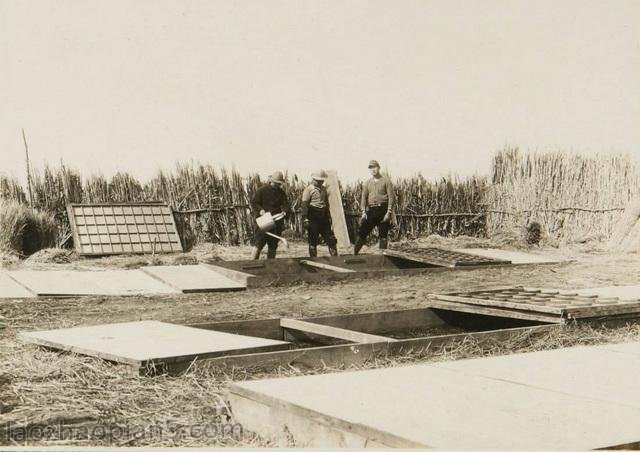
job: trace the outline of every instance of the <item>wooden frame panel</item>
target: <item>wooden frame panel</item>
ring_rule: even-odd
[[[148,202],[144,203],[126,203],[68,204],[67,209],[76,251],[81,255],[88,255],[99,256],[104,255],[182,252],[183,249],[172,212],[168,205],[160,202]]]

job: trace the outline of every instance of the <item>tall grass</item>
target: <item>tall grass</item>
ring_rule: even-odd
[[[249,208],[251,199],[258,187],[267,181],[254,173],[243,178],[236,170],[221,170],[206,164],[187,163],[176,165],[173,171],[161,171],[152,179],[144,183],[126,173],[119,173],[110,178],[94,175],[85,178],[78,172],[61,163],[57,168],[45,166],[43,173],[35,172],[33,177],[34,207],[53,213],[59,226],[59,234],[62,238],[69,230],[65,207],[66,203],[164,201],[174,208],[177,225],[186,236],[192,235],[199,241],[232,244],[248,243],[253,233],[254,221]],[[431,182],[420,176],[396,180],[397,204],[397,227],[392,230],[393,238],[414,237],[420,234],[437,233],[443,235],[462,234],[478,236],[484,233],[483,216],[463,215],[427,216],[423,214],[472,213],[481,211],[480,201],[487,182],[482,178],[458,179],[453,177]],[[294,235],[303,236],[303,226],[299,213],[302,191],[309,181],[286,173],[286,191],[295,213],[290,220]],[[344,209],[347,215],[348,225],[353,237],[359,215],[362,183],[342,185]],[[5,185],[12,188],[0,192],[2,198],[25,202],[24,194],[15,183],[0,178],[0,190]]]
[[[57,227],[53,217],[50,213],[36,211],[17,201],[0,201],[0,251],[24,256],[32,254],[41,249],[55,246],[56,242]]]
[[[493,235],[501,231],[519,229],[534,221],[540,223],[549,237],[562,241],[571,241],[585,237],[608,236],[621,215],[622,210],[640,188],[640,180],[638,169],[628,156],[616,155],[601,155],[587,156],[571,155],[557,152],[524,154],[515,149],[507,149],[496,154],[493,161],[492,182],[487,192],[486,203],[493,212],[489,214],[487,224],[489,234]]]

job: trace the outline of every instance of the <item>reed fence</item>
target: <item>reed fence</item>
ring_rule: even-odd
[[[142,183],[128,173],[118,173],[109,179],[99,175],[85,177],[62,163],[57,167],[46,166],[42,172],[34,171],[32,176],[33,208],[53,213],[59,225],[59,238],[68,236],[69,226],[65,208],[67,203],[86,203],[164,201],[173,208],[177,224],[183,234],[200,241],[237,245],[251,241],[254,221],[249,204],[257,188],[267,180],[254,173],[243,178],[236,170],[220,170],[210,165],[190,164],[178,164],[173,171],[161,171],[152,180]],[[391,234],[394,239],[415,237],[421,234],[437,233],[443,235],[463,234],[481,237],[485,232],[485,225],[479,202],[486,187],[486,179],[478,177],[460,180],[452,177],[432,182],[420,176],[396,181],[397,206],[396,215],[397,223]],[[287,195],[295,213],[289,222],[292,236],[303,237],[304,231],[299,213],[302,192],[309,180],[285,173]],[[354,236],[360,214],[361,182],[342,186],[344,208],[351,236]],[[26,203],[25,190],[14,180],[0,177],[0,198]]]
[[[393,239],[414,238],[421,235],[438,234],[443,236],[462,235],[484,237],[521,229],[533,221],[539,222],[548,237],[562,241],[598,234],[608,235],[631,198],[639,192],[640,180],[636,166],[627,156],[603,155],[590,157],[566,155],[561,153],[525,154],[515,149],[506,149],[495,154],[490,177],[478,176],[463,178],[451,176],[432,181],[420,176],[394,179],[397,203],[396,224],[391,233]],[[249,242],[253,234],[253,219],[250,209],[250,201],[257,188],[266,181],[255,173],[244,177],[234,170],[218,169],[208,164],[178,164],[172,171],[161,171],[151,180],[143,182],[127,173],[118,173],[109,178],[98,175],[84,177],[77,171],[63,164],[56,167],[46,166],[42,172],[34,171],[32,177],[33,207],[54,214],[59,227],[59,237],[67,236],[69,229],[65,208],[69,202],[82,203],[164,201],[174,209],[177,224],[183,234],[193,240],[236,245]],[[286,191],[295,213],[290,220],[290,236],[301,237],[304,233],[299,213],[301,193],[309,180],[293,174],[286,174]],[[360,199],[363,184],[359,182],[342,185],[343,204],[350,233],[354,237],[361,210]],[[27,204],[26,190],[14,179],[0,176],[0,198]]]
[[[540,223],[549,238],[564,242],[610,235],[624,209],[632,198],[639,193],[640,183],[638,168],[628,155],[597,155],[591,156],[569,155],[560,152],[523,154],[516,149],[506,149],[496,154],[493,160],[491,182],[486,193],[487,217],[487,230],[489,237],[507,230],[521,229],[533,221]]]

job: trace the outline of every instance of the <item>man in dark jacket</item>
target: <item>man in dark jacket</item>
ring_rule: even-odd
[[[286,214],[290,213],[290,208],[285,191],[283,189],[285,182],[284,177],[282,172],[276,170],[270,178],[268,182],[257,190],[251,202],[251,206],[254,218],[256,218],[268,212],[273,215],[284,212]],[[266,244],[268,247],[267,254],[267,258],[271,259],[275,258],[279,241],[274,237],[268,235],[255,224],[254,241],[253,259],[259,259],[262,250]],[[268,231],[280,236],[284,228],[284,218],[276,222],[276,228],[272,231]]]
[[[312,183],[305,188],[302,195],[302,216],[304,224],[307,228],[308,232],[309,252],[309,257],[317,257],[317,248],[319,236],[322,236],[329,249],[330,255],[337,256],[337,240],[332,230],[330,213],[329,209],[328,194],[323,182],[327,179],[327,174],[324,169],[312,174]]]
[[[393,186],[389,178],[381,174],[379,163],[375,160],[370,160],[368,167],[372,175],[370,179],[364,183],[363,187],[361,203],[362,211],[362,216],[354,249],[354,254],[358,254],[362,247],[366,242],[367,237],[374,227],[378,226],[379,242],[380,249],[386,249],[388,242],[387,238],[393,211],[394,203],[395,200]]]

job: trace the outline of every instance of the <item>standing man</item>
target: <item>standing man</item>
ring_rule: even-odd
[[[282,171],[275,171],[269,179],[268,183],[260,187],[256,192],[251,202],[251,206],[254,218],[256,218],[268,212],[274,215],[283,212],[288,215],[290,208],[285,191],[283,189],[285,182]],[[279,241],[274,237],[268,235],[259,228],[255,222],[253,259],[259,259],[262,250],[266,244],[268,246],[267,257],[269,260],[275,258]],[[284,228],[284,218],[276,222],[276,226],[274,231],[270,231],[277,235],[281,235]]]
[[[330,255],[335,256],[338,254],[337,249],[337,240],[332,230],[328,199],[328,194],[324,182],[328,176],[324,169],[312,174],[312,183],[305,188],[302,195],[302,216],[304,224],[308,228],[309,257],[317,257],[317,249],[318,239],[321,234],[329,249]]]
[[[380,174],[380,164],[375,160],[370,160],[368,167],[373,177],[364,183],[363,188],[361,201],[362,211],[362,216],[358,233],[354,249],[354,254],[357,255],[366,241],[368,235],[377,225],[379,237],[379,245],[380,249],[386,249],[388,242],[387,238],[395,200],[393,187],[389,178]]]

